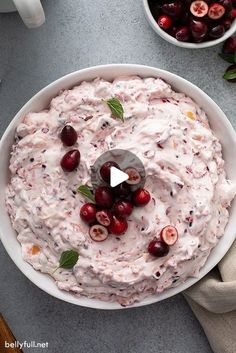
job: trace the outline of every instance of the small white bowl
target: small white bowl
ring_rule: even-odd
[[[16,237],[16,233],[13,229],[5,206],[5,192],[6,186],[9,181],[9,156],[12,145],[14,141],[15,130],[21,120],[28,112],[33,111],[37,112],[47,108],[52,98],[58,95],[61,90],[70,88],[78,84],[82,81],[89,81],[99,77],[110,80],[122,75],[138,75],[141,77],[159,77],[170,83],[176,91],[183,92],[193,98],[202,108],[208,115],[211,127],[220,140],[223,147],[225,166],[228,177],[236,182],[236,167],[234,151],[236,150],[236,134],[226,116],[213,100],[209,96],[196,86],[181,77],[166,71],[151,67],[139,65],[127,64],[113,64],[101,66],[93,67],[74,72],[63,77],[53,82],[44,88],[28,101],[16,115],[6,130],[0,142],[0,164],[1,168],[0,179],[0,230],[1,240],[5,248],[9,255],[18,267],[33,283],[46,292],[57,298],[77,305],[100,309],[121,309],[122,307],[117,303],[111,303],[89,298],[79,298],[69,293],[59,290],[53,279],[49,276],[33,269],[33,267],[22,259],[21,251],[21,247]],[[236,220],[236,197],[230,210],[230,217],[224,235],[209,256],[205,264],[200,271],[198,278],[190,278],[184,283],[174,288],[169,289],[160,294],[148,297],[142,301],[129,307],[134,307],[146,305],[160,301],[181,292],[195,283],[205,275],[221,260],[232,244],[235,238]]]
[[[196,49],[211,47],[223,42],[228,38],[233,35],[236,30],[236,20],[234,20],[229,30],[226,31],[224,35],[220,38],[213,40],[200,43],[196,43],[184,42],[179,41],[160,28],[153,16],[150,9],[148,2],[148,0],[143,0],[143,4],[146,17],[149,23],[156,33],[158,34],[164,39],[170,43],[183,48]]]

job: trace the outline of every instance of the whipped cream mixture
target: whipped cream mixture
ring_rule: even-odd
[[[177,93],[163,79],[131,77],[120,77],[110,83],[99,78],[91,82],[84,82],[70,90],[63,91],[51,101],[49,109],[39,112],[32,112],[23,117],[16,131],[16,141],[12,148],[10,163],[11,178],[6,193],[6,204],[13,226],[17,233],[17,238],[21,245],[23,258],[36,269],[53,277],[58,287],[77,296],[83,296],[109,301],[117,301],[122,305],[128,305],[152,294],[162,292],[185,281],[188,277],[197,276],[212,250],[222,236],[229,217],[227,209],[235,194],[235,185],[226,178],[220,142],[210,129],[205,113],[193,100],[182,93]],[[76,192],[79,185],[90,183],[90,167],[103,152],[116,148],[129,150],[138,156],[143,163],[147,175],[145,187],[151,194],[152,199],[147,206],[137,208],[128,219],[129,227],[127,233],[119,237],[111,235],[103,243],[95,242],[90,238],[87,225],[79,218],[80,208],[87,200]],[[65,174],[60,165],[61,158],[70,148],[63,145],[60,139],[60,132],[67,123],[73,126],[79,135],[75,148],[79,148],[81,155],[81,161],[77,171]],[[157,258],[147,252],[148,243],[167,225],[172,225],[177,228],[179,235],[177,242],[171,247],[168,256]],[[76,249],[81,256],[72,270],[59,269],[53,273],[58,264],[62,252],[69,249]],[[111,116],[111,111],[104,101],[112,97],[118,98],[122,104],[125,118],[124,122]]]

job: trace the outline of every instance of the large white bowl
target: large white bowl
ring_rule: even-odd
[[[60,299],[74,304],[93,308],[104,309],[119,309],[123,307],[116,303],[109,303],[93,299],[82,298],[78,298],[57,288],[53,279],[46,275],[34,270],[32,266],[23,261],[21,254],[21,248],[16,238],[16,234],[11,225],[10,220],[5,207],[5,189],[9,179],[9,153],[14,140],[15,129],[24,115],[30,111],[39,111],[47,107],[51,99],[57,95],[60,90],[69,88],[79,84],[83,80],[91,80],[97,77],[101,77],[107,80],[112,80],[118,76],[123,75],[138,75],[142,77],[160,77],[171,84],[175,90],[185,93],[190,96],[205,110],[208,115],[210,122],[212,128],[222,143],[224,156],[226,163],[225,167],[229,178],[236,182],[236,168],[234,151],[236,150],[236,135],[229,121],[221,110],[212,99],[196,86],[182,78],[169,72],[147,66],[127,64],[114,64],[94,67],[74,72],[61,78],[44,88],[26,103],[23,108],[19,111],[6,130],[0,142],[0,164],[1,168],[0,179],[0,230],[2,243],[12,259],[21,271],[35,284],[40,288],[51,295]],[[160,301],[176,294],[184,290],[192,285],[209,272],[221,259],[230,247],[233,242],[235,237],[236,221],[236,198],[232,205],[229,222],[224,235],[211,253],[205,265],[201,270],[198,278],[190,278],[184,283],[175,288],[169,289],[161,294],[151,296],[139,303],[132,305],[132,307],[145,305]]]
[[[223,42],[228,38],[233,35],[236,30],[236,20],[233,21],[232,25],[229,30],[226,31],[224,35],[220,38],[213,40],[200,43],[181,42],[176,39],[160,28],[153,16],[150,10],[148,0],[143,0],[143,4],[146,17],[149,23],[156,33],[162,37],[162,38],[170,43],[183,48],[196,49],[205,48],[209,47],[214,46]]]

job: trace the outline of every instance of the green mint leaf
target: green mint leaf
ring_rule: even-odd
[[[83,195],[89,199],[94,203],[95,203],[95,199],[93,194],[92,193],[90,189],[87,185],[81,185],[77,190],[77,192],[81,193]]]
[[[59,264],[59,266],[52,272],[55,273],[59,268],[68,269],[72,269],[75,265],[77,262],[79,257],[79,253],[77,251],[73,250],[69,250],[62,252],[62,253],[60,257]]]
[[[219,56],[224,60],[230,63],[236,63],[236,53],[234,54],[229,54],[219,53]]]
[[[224,79],[229,80],[236,79],[236,69],[233,69],[226,71],[224,75],[223,76]]]
[[[78,260],[79,259],[79,255],[77,251],[73,250],[65,250],[67,251],[63,251],[63,253],[61,255],[59,263],[59,267],[64,268],[73,268]]]
[[[62,253],[60,258],[59,263],[60,268],[69,269],[73,268],[76,263],[77,263],[79,256],[78,252],[74,250],[67,250]]]
[[[124,110],[120,102],[117,98],[112,98],[108,100],[107,99],[106,103],[110,109],[113,116],[116,117],[120,119],[124,122]]]

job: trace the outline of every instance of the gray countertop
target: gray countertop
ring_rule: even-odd
[[[137,63],[150,65],[174,72],[196,84],[212,97],[225,112],[232,123],[236,127],[235,104],[235,87],[220,79],[227,65],[218,57],[219,47],[194,51],[177,48],[160,39],[149,26],[144,16],[141,0],[44,0],[44,5],[47,21],[41,28],[32,30],[26,29],[16,13],[0,15],[0,129],[1,135],[14,115],[25,102],[40,89],[57,78],[72,71],[92,65],[111,63]],[[25,349],[26,352],[75,353],[145,353],[210,353],[211,349],[200,326],[182,296],[178,295],[163,302],[141,308],[118,311],[100,311],[78,307],[60,301],[44,293],[25,278],[12,262],[1,245],[0,250],[0,310],[5,316],[19,341],[49,342],[49,349]]]

